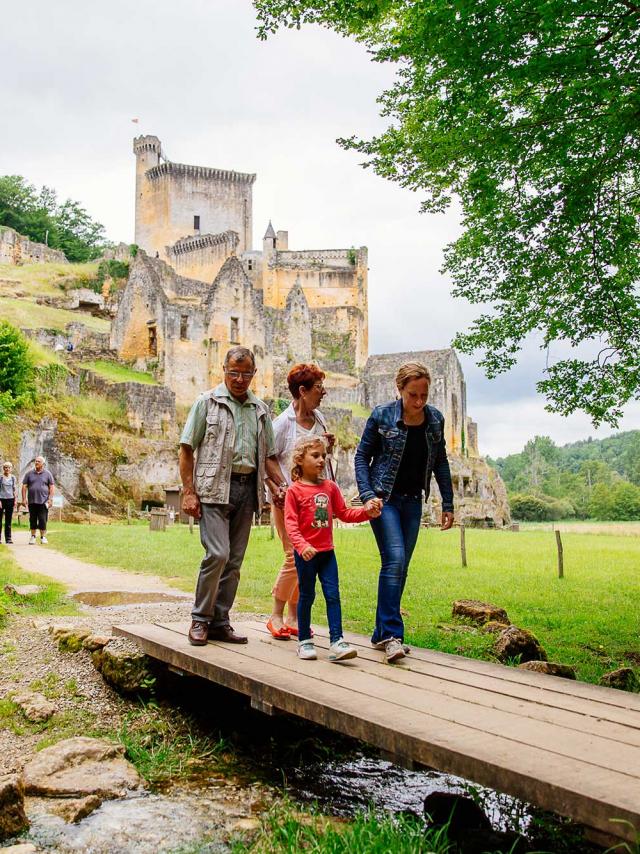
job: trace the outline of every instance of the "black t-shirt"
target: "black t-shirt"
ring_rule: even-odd
[[[426,424],[407,427],[407,437],[398,472],[391,492],[398,495],[421,495],[424,488],[426,469],[428,458],[428,451],[426,439]]]

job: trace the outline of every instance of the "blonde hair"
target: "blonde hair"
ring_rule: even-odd
[[[13,468],[12,463],[9,461],[5,461],[2,466],[3,468],[7,467],[11,469]]]
[[[395,380],[398,390],[402,391],[409,381],[419,379],[426,379],[429,387],[431,383],[431,376],[428,369],[423,364],[416,362],[407,362],[400,366],[397,372]]]
[[[320,445],[326,452],[327,446],[325,440],[318,436],[314,437],[301,439],[296,445],[293,451],[292,460],[291,477],[292,481],[298,481],[302,476],[302,463],[307,452],[313,447]]]

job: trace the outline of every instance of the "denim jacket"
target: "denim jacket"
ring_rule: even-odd
[[[367,422],[355,455],[355,473],[360,497],[363,503],[377,496],[386,500],[390,497],[399,468],[407,437],[407,429],[402,420],[402,402],[400,400],[375,407]],[[443,511],[453,511],[453,490],[444,434],[444,418],[440,411],[428,404],[425,408],[425,440],[427,444],[428,454],[424,488],[425,500],[429,497],[431,476],[435,475],[441,495]]]

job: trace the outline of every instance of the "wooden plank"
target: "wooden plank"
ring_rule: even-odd
[[[360,668],[367,672],[376,673],[382,665],[385,678],[400,685],[407,685],[418,688],[427,687],[445,696],[543,721],[630,745],[640,748],[640,713],[618,713],[619,721],[604,720],[603,716],[609,709],[595,702],[577,699],[572,707],[565,700],[562,705],[542,703],[545,691],[538,689],[534,690],[524,687],[530,696],[514,696],[510,690],[502,691],[499,678],[488,681],[483,677],[488,686],[479,691],[477,686],[463,681],[451,681],[441,677],[438,673],[424,673],[412,667],[411,661],[403,668],[384,666],[382,654],[372,649],[364,651],[360,648],[357,661]],[[269,632],[262,624],[250,623],[251,627],[270,644],[283,643],[271,639]],[[316,635],[315,639],[317,648],[328,650],[329,639]]]
[[[431,718],[448,721],[472,728],[482,735],[501,736],[517,743],[541,748],[558,755],[587,762],[597,767],[620,772],[636,780],[636,771],[640,766],[640,747],[589,734],[579,729],[573,729],[527,717],[518,712],[505,711],[480,705],[477,692],[474,698],[464,701],[450,695],[444,696],[438,691],[424,685],[420,687],[406,683],[400,687],[390,679],[392,668],[383,666],[367,671],[358,666],[354,659],[347,668],[326,662],[306,663],[297,658],[293,649],[287,650],[282,642],[276,647],[270,636],[249,626],[243,627],[252,642],[238,653],[269,664],[276,664],[298,674],[317,678],[328,686],[337,685],[361,695],[363,704],[384,701],[419,714],[427,712]],[[186,624],[160,624],[169,630],[184,637]],[[318,664],[326,665],[322,671],[318,670]]]
[[[635,711],[640,711],[640,695],[583,682],[549,677],[543,674],[527,671],[490,662],[418,647],[411,647],[411,653],[400,666],[408,666],[418,661],[447,668],[454,672],[473,673],[479,676],[485,675],[494,679],[498,671],[502,672],[501,679],[506,683],[511,682],[517,685],[525,685],[562,695],[565,694],[586,699],[596,700],[613,707]],[[344,632],[345,640],[363,650],[374,651],[366,637],[350,632]],[[326,627],[314,627],[317,637],[329,637]]]
[[[185,635],[156,626],[115,626],[114,632],[133,638],[147,653],[182,669],[262,700],[275,707],[425,764],[458,775],[566,815],[589,826],[624,839],[633,840],[633,832],[625,824],[612,824],[611,818],[623,819],[640,827],[640,807],[639,790],[629,776],[576,759],[571,759],[528,744],[519,744],[501,734],[486,734],[474,728],[434,716],[427,711],[420,713],[383,699],[363,703],[363,696],[350,688],[324,682],[319,678],[251,657],[248,652],[260,642],[241,647],[219,644],[191,648]],[[324,677],[326,672],[355,674],[354,669],[316,661],[309,670]]]

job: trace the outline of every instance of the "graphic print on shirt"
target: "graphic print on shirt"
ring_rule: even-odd
[[[324,493],[319,493],[314,496],[315,511],[311,528],[329,528],[329,513],[328,509],[329,503],[329,496]]]

